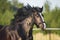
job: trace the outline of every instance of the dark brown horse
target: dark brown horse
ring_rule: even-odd
[[[46,25],[43,18],[43,14],[41,14],[43,9],[43,7],[41,8],[37,7],[33,7],[33,14],[34,24],[36,24],[37,28],[41,28],[43,31],[45,29]],[[33,27],[32,25],[31,28],[29,32],[29,40],[33,40],[33,34],[32,36],[33,29],[32,31]]]
[[[11,25],[10,26],[6,26],[2,28],[0,28],[0,29],[4,29],[0,31],[0,40],[33,40],[32,31],[33,33],[33,24],[34,24],[38,25],[36,26],[42,29],[44,29],[44,24],[43,23],[45,22],[43,22],[41,17],[39,13],[40,12],[42,12],[42,8],[35,8],[37,7],[33,8],[35,7],[32,8],[27,6],[28,8],[25,7],[18,9],[17,14],[15,14],[15,16],[13,20],[11,21]],[[39,9],[39,10],[38,11],[38,9]]]
[[[33,24],[34,24],[38,25],[36,26],[44,30],[44,22],[41,16],[43,16],[39,14],[42,12],[43,8],[33,7],[32,9],[29,5],[28,7],[21,8],[18,10],[16,15],[15,16],[16,19],[19,24],[20,28],[19,29],[19,33],[18,33],[20,37],[21,35],[22,40],[33,40],[32,31],[33,33]]]
[[[12,19],[11,24],[9,26],[2,26],[2,25],[0,25],[0,40],[20,40],[20,39],[22,40],[26,40],[27,37],[26,32],[28,32],[28,30],[26,30],[26,27],[27,29],[30,29],[28,28],[29,25],[27,27],[27,24],[24,24],[28,22],[27,20],[29,20],[29,18],[31,18],[30,16],[32,15],[32,13],[30,13],[31,11],[30,9],[29,12],[25,11],[24,8],[20,8],[18,11],[20,11],[20,13],[17,12],[17,14],[16,14],[14,19]],[[26,12],[26,13],[25,12]],[[25,14],[24,14],[25,13]],[[23,20],[24,20],[24,21]],[[21,39],[22,38],[22,39]]]

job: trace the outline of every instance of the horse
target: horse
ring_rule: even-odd
[[[14,15],[14,19],[12,19],[11,24],[8,26],[3,27],[3,30],[0,31],[0,38],[1,40],[33,40],[33,35],[32,35],[32,32],[33,32],[33,24],[36,24],[37,25],[37,27],[41,28],[41,29],[44,29],[44,24],[43,24],[44,22],[42,21],[41,17],[38,12],[42,12],[42,8],[38,9],[41,10],[41,11],[38,11],[37,8],[34,8],[34,7],[33,8],[27,6],[29,8],[23,7],[23,8],[19,8],[16,14]],[[3,33],[3,34],[2,34]],[[4,34],[4,35],[3,35]]]
[[[17,14],[15,15],[15,17],[18,23],[19,23],[19,26],[20,27],[18,31],[19,36],[21,36],[22,40],[33,40],[32,32],[33,32],[33,24],[36,24],[38,28],[38,27],[44,30],[44,24],[46,22],[42,21],[41,15],[39,14],[39,12],[41,13],[43,9],[43,7],[42,8],[34,7],[32,8],[29,5],[28,7],[24,7],[19,9],[19,10],[17,11]],[[23,31],[22,30],[23,30]],[[22,32],[22,33],[21,33]]]
[[[41,16],[44,16],[43,14],[41,14],[43,10],[43,7],[42,8],[39,8],[39,7],[33,7],[33,20],[34,21],[33,24],[35,24],[37,28],[41,28],[42,30],[45,30],[45,27],[46,27],[45,21],[42,18]],[[29,40],[33,40],[33,35],[32,35],[32,32],[33,32],[33,25],[31,27],[29,32]],[[40,14],[41,14],[41,15]]]
[[[20,8],[21,9],[20,12],[22,12],[22,14],[16,14],[15,18],[11,20],[11,24],[9,26],[3,26],[2,25],[0,26],[1,28],[0,29],[2,29],[2,30],[0,30],[0,38],[1,40],[26,40],[25,36],[26,38],[25,31],[23,30],[22,26],[24,22],[22,24],[20,24],[21,21],[24,20],[26,17],[31,16],[30,13],[28,14],[28,12],[26,12],[26,14],[24,14],[25,13],[25,11],[22,10],[22,9]],[[26,27],[27,29],[28,27]],[[20,20],[19,17],[20,17]],[[22,36],[22,39],[21,39]],[[22,15],[20,16],[20,15]],[[25,25],[25,24],[24,24]],[[25,26],[24,27],[25,27]],[[21,37],[20,37],[21,36]]]

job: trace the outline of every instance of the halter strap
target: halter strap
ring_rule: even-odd
[[[43,23],[39,23],[38,25],[45,23],[46,22],[41,22]]]

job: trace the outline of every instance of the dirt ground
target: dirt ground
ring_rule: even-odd
[[[35,40],[60,40],[60,36],[56,34],[52,34],[48,35],[50,34],[45,35],[42,33],[38,33],[33,35],[34,39]]]

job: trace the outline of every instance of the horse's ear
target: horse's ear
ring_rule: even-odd
[[[42,12],[43,11],[43,7],[41,8],[39,8],[39,12]]]

